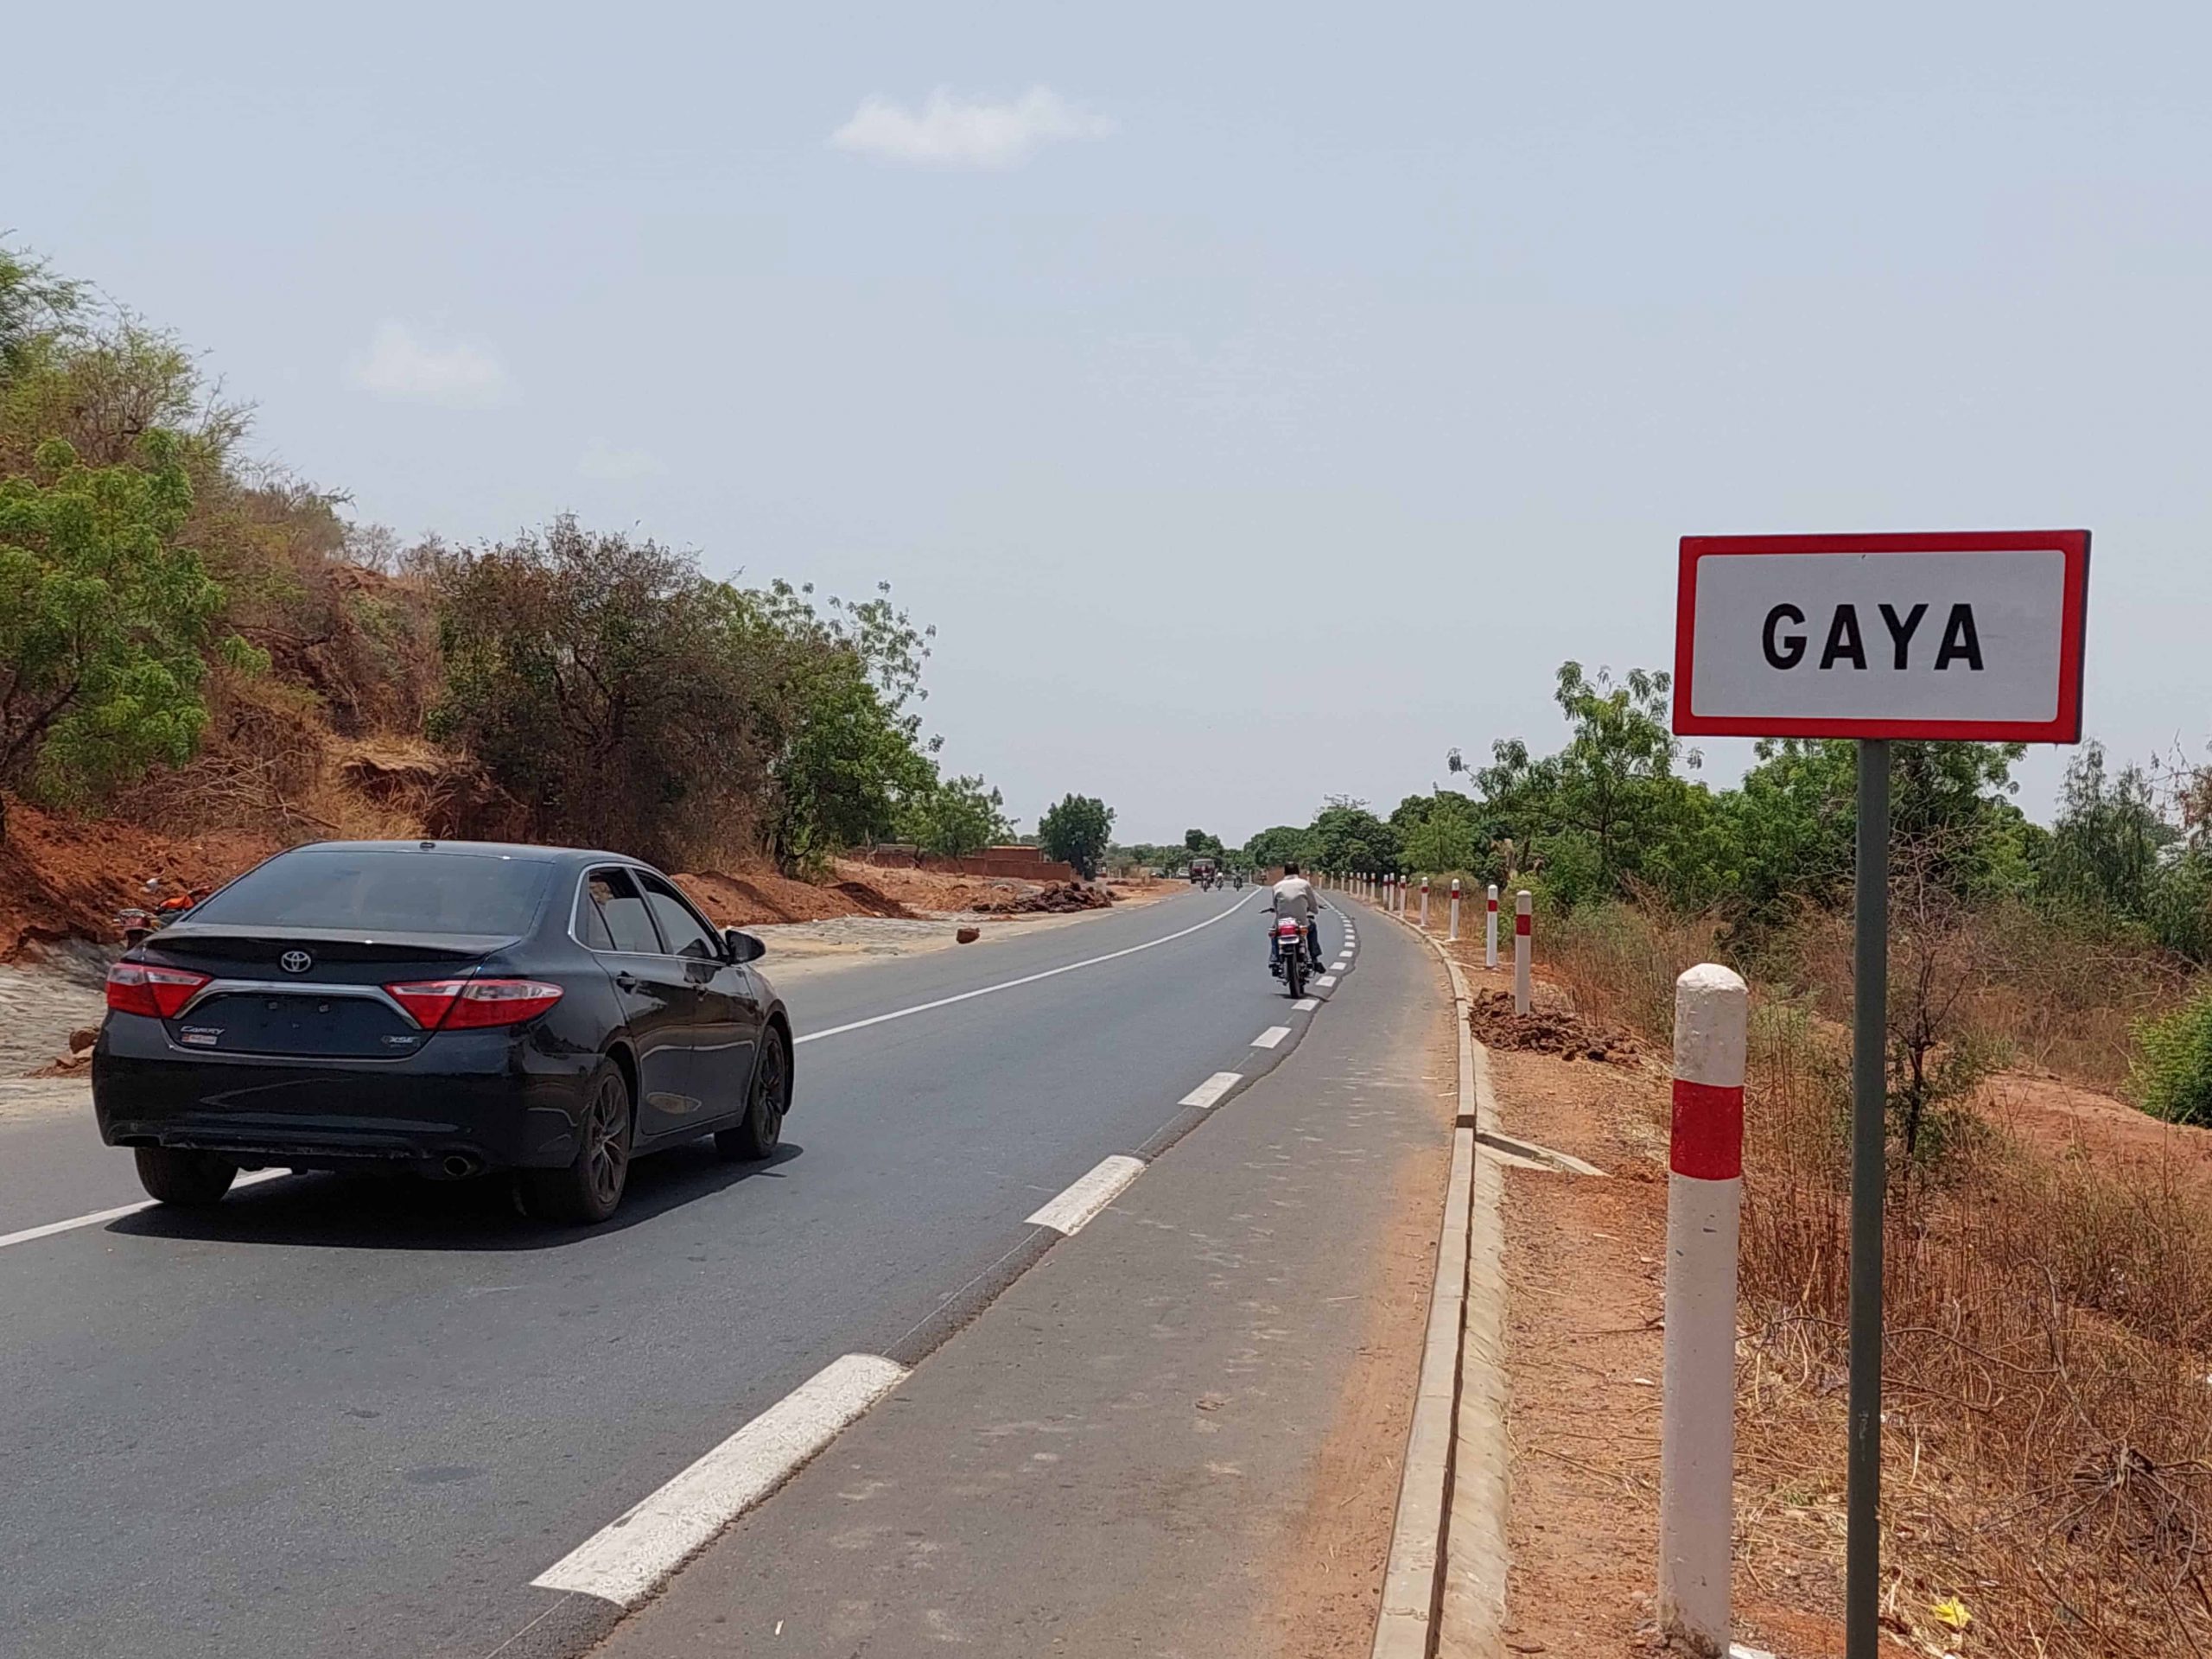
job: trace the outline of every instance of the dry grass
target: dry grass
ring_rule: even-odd
[[[2056,1157],[1985,1128],[1948,1166],[1892,1185],[1885,1245],[1885,1604],[1896,1628],[1930,1651],[2064,1656],[2212,1654],[2212,1596],[2205,1580],[2212,1525],[2212,1192],[2179,1166],[2113,1175],[2090,1159]],[[1761,1589],[1814,1611],[1837,1611],[1847,1347],[1847,1071],[1840,1029],[1849,957],[1834,925],[1812,922],[1789,943],[1787,993],[1756,984],[1740,1282],[1745,1329],[1738,1499],[1742,1568]],[[2176,976],[2157,961],[2056,954],[2034,918],[1979,917],[1972,942],[1981,968],[1968,1010],[2040,1064],[2108,1081],[2134,1007],[2177,995]],[[1679,967],[1713,955],[1710,928],[1620,907],[1550,926],[1546,965],[1586,1012],[1621,1019],[1663,1043]],[[1974,1611],[1964,1639],[1932,1620],[1931,1604],[1955,1595]]]

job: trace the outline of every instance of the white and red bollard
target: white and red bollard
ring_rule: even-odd
[[[1702,963],[1677,978],[1665,1290],[1658,1613],[1662,1635],[1696,1652],[1724,1656],[1730,1652],[1730,1588],[1738,1255],[1748,995],[1744,979],[1723,966]]]
[[[1386,914],[1394,913],[1395,906],[1395,878],[1393,873],[1385,873],[1382,878],[1382,906]]]
[[[1497,923],[1499,894],[1497,886],[1492,882],[1487,887],[1485,934],[1485,967],[1493,969],[1497,966]]]
[[[1447,926],[1447,941],[1456,941],[1459,937],[1459,925],[1460,904],[1460,883],[1455,877],[1452,883],[1449,899]]]
[[[1529,890],[1517,891],[1516,897],[1515,931],[1514,1004],[1516,1014],[1525,1014],[1530,1012],[1532,990],[1533,919],[1533,898]]]
[[[1420,926],[1425,932],[1428,926],[1430,879],[1424,874],[1421,882]]]

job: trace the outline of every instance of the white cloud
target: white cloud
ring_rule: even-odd
[[[595,437],[588,443],[578,464],[578,471],[584,478],[604,480],[631,481],[665,474],[670,468],[659,458],[643,449],[617,448]]]
[[[425,336],[404,321],[389,319],[378,324],[367,346],[352,355],[346,365],[346,381],[353,387],[386,398],[464,407],[480,407],[500,402],[511,389],[505,368],[488,347],[478,342],[460,339],[440,340]]]
[[[1064,140],[1103,138],[1116,130],[1115,123],[1038,85],[1009,103],[965,99],[940,86],[916,111],[877,95],[864,99],[852,118],[830,136],[830,144],[844,150],[916,165],[993,168],[1018,165],[1045,143]]]

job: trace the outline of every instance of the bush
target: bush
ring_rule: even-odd
[[[2171,1122],[2204,1125],[2212,1124],[2212,992],[2203,992],[2171,1014],[2139,1020],[2133,1030],[2139,1050],[2130,1079],[2131,1089],[2144,1110]]]

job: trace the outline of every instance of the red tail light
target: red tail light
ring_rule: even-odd
[[[110,1010],[164,1019],[174,1017],[211,978],[208,975],[182,969],[131,962],[118,962],[111,967],[105,981],[105,1002]]]
[[[1295,938],[1300,936],[1301,932],[1300,925],[1294,919],[1285,919],[1278,923],[1276,931],[1279,937],[1288,938]]]
[[[480,1029],[518,1024],[549,1011],[563,995],[563,987],[547,982],[518,979],[448,979],[387,984],[384,988],[426,1030]]]

